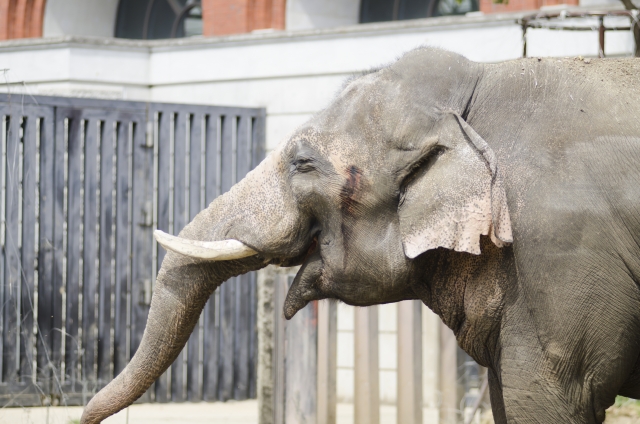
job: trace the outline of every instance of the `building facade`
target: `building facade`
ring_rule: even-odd
[[[477,13],[487,14],[537,10],[558,6],[598,6],[616,4],[617,0],[374,0],[176,0],[0,0],[0,40],[67,35],[83,35],[140,39],[157,39],[183,37],[198,35],[211,36],[246,33],[258,30],[296,30],[340,27],[365,23],[416,19]]]

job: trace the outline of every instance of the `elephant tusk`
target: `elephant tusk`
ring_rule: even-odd
[[[189,257],[212,261],[223,261],[243,258],[256,255],[257,252],[239,241],[232,239],[218,241],[206,242],[186,239],[170,235],[160,230],[154,230],[154,236],[157,242],[166,249]]]

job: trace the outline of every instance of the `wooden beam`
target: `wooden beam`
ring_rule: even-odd
[[[285,411],[284,424],[303,423],[311,424],[316,422],[317,406],[316,380],[317,374],[317,301],[312,301],[296,313],[294,317],[285,324],[286,329],[285,378]],[[289,279],[289,287],[293,279],[293,275]]]
[[[288,290],[294,278],[295,269],[281,269],[275,271],[273,287],[274,308],[273,339],[272,394],[258,393],[266,399],[260,402],[260,424],[317,423],[317,379],[318,351],[317,342],[318,302],[311,302],[287,322],[282,311]],[[273,407],[271,411],[264,401],[270,397]],[[268,390],[266,381],[264,389]]]
[[[440,343],[441,321],[439,317],[429,309],[426,305],[422,305],[423,357],[423,405],[427,410],[423,410],[427,416],[423,418],[427,422],[439,422],[438,415],[438,411],[441,400],[440,391],[440,360],[441,352]]]
[[[397,347],[398,351],[397,356],[398,363],[397,368],[397,422],[404,424],[422,424],[422,315],[421,311],[422,303],[417,300],[398,302],[398,325],[397,334],[398,340]]]
[[[275,417],[274,412],[275,402],[274,398],[276,387],[275,374],[277,347],[277,340],[276,326],[280,324],[277,316],[279,311],[275,308],[281,304],[276,298],[276,290],[277,278],[275,272],[275,266],[270,266],[257,272],[257,296],[258,300],[257,311],[258,350],[257,359],[257,390],[259,417],[258,424],[274,424]]]
[[[286,323],[282,311],[288,288],[287,275],[277,274],[274,283],[274,309],[275,317],[274,332],[273,336],[274,340],[273,355],[273,400],[274,404],[273,411],[273,424],[284,424],[285,420],[285,398],[286,394],[285,390],[286,376],[285,366],[286,336]]]
[[[441,393],[440,422],[444,424],[453,424],[457,422],[457,411],[459,407],[458,401],[457,378],[457,355],[458,347],[454,332],[441,322],[441,329],[440,333],[441,337],[440,374],[440,389]]]
[[[317,391],[317,424],[336,424],[336,409],[337,405],[336,398],[337,386],[336,382],[337,374],[337,302],[325,300],[319,302],[318,313],[318,338]]]
[[[355,377],[354,392],[354,403],[355,415],[354,424],[380,424],[379,390],[378,329],[378,310],[377,306],[368,307],[355,309],[355,330],[354,334],[355,348],[355,356],[354,373]]]

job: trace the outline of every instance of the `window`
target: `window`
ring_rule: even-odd
[[[115,36],[120,38],[139,39],[158,39],[187,37],[202,34],[202,11],[201,2],[196,0],[120,0],[117,18]]]
[[[360,11],[360,22],[363,23],[415,19],[440,16],[457,15],[479,10],[479,0],[362,0]]]

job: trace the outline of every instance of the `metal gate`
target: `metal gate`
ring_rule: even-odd
[[[122,370],[138,347],[146,322],[155,277],[164,256],[152,237],[154,227],[175,234],[213,199],[226,191],[261,161],[264,155],[265,110],[258,109],[47,97],[0,96],[1,141],[0,246],[0,406],[24,406],[48,404],[82,405]],[[256,279],[254,273],[235,278],[236,282],[223,285],[210,300],[185,349],[171,367],[142,398],[142,402],[243,399],[256,397]]]

